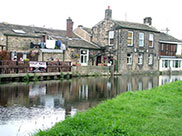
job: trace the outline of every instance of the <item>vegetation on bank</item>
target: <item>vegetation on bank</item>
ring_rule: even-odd
[[[86,112],[81,113],[77,113],[74,117],[69,117],[64,121],[56,125],[52,128],[46,131],[41,131],[35,135],[38,136],[59,136],[63,135],[76,136],[93,136],[97,135],[99,136],[103,135],[112,136],[178,136],[182,135],[182,82],[178,81],[173,83],[164,85],[150,90],[142,91],[130,92],[124,93],[111,100],[104,101],[96,107],[92,108]]]

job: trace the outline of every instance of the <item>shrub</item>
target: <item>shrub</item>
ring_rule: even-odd
[[[9,56],[8,51],[4,50],[2,51],[0,51],[0,60],[9,60]]]

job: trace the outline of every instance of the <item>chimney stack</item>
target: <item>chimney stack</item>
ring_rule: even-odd
[[[105,10],[105,19],[107,20],[112,19],[112,9],[111,11],[110,6],[107,7],[109,8]]]
[[[152,18],[150,17],[145,17],[144,20],[144,24],[148,25],[152,25]]]
[[[74,23],[70,17],[67,19],[67,37],[72,38],[73,27],[73,23]]]

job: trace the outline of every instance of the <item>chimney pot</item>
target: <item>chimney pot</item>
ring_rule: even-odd
[[[111,11],[110,6],[107,7],[109,8],[105,10],[105,19],[107,20],[112,19],[112,9]]]
[[[152,18],[150,17],[145,17],[144,20],[144,24],[148,25],[152,25]]]

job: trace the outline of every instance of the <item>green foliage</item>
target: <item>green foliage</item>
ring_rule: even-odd
[[[39,80],[39,76],[35,74],[34,73],[33,81],[35,82]]]
[[[70,117],[62,122],[57,124],[52,128],[46,131],[41,131],[35,136],[103,136],[101,135],[110,136],[178,136],[182,135],[182,81],[177,82],[173,83],[162,86],[149,90],[144,91],[128,92],[122,94],[111,100],[105,101],[98,105],[94,108],[92,108],[86,112],[81,113],[77,113],[74,117]]]
[[[63,79],[64,77],[64,73],[62,71],[60,74],[60,79]]]
[[[0,60],[9,60],[9,58],[8,51],[6,50],[2,50],[4,51],[0,51]]]
[[[30,75],[27,73],[25,77],[23,79],[24,82],[29,82],[30,80]]]
[[[77,72],[76,72],[72,75],[75,77],[79,77],[81,75]]]

